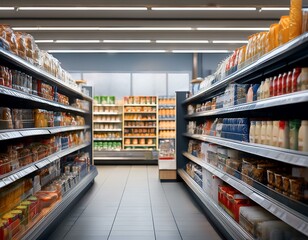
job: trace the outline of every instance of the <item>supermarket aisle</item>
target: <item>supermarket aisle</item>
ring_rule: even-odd
[[[182,183],[161,183],[158,178],[158,170],[157,166],[98,166],[99,176],[95,179],[95,183],[86,196],[82,198],[71,212],[62,222],[50,237],[49,240],[97,240],[187,240],[217,240],[221,239],[198,207],[192,201],[191,197],[186,190]]]

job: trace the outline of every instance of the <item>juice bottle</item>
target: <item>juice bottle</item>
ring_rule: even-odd
[[[249,135],[249,142],[251,143],[255,143],[255,133],[256,123],[255,121],[251,121]]]
[[[289,129],[288,122],[286,121],[279,121],[279,125],[278,142],[278,147],[285,148],[289,148]]]
[[[298,76],[297,83],[298,84],[297,88],[299,91],[306,90],[308,89],[308,68],[302,68],[301,71],[300,75]]]
[[[289,71],[287,75],[286,86],[286,92],[287,94],[292,92],[292,75],[293,75],[292,71]]]
[[[256,121],[255,134],[255,143],[256,143],[260,144],[261,142],[261,121]]]
[[[301,123],[301,125],[299,129],[298,140],[298,149],[299,151],[308,152],[308,120],[302,120]]]
[[[261,141],[260,143],[262,144],[266,144],[266,138],[267,140],[266,135],[267,123],[266,121],[262,121],[261,124],[261,133],[260,137]]]
[[[301,68],[296,68],[293,70],[292,79],[292,89],[291,91],[293,92],[300,91],[300,84],[298,84],[298,78],[301,72]]]
[[[286,94],[287,82],[287,73],[285,73],[282,75],[281,84],[280,82],[281,88],[280,94],[283,95],[281,94]]]
[[[272,144],[273,142],[272,146],[274,146],[278,147],[278,142],[279,126],[279,121],[273,121],[273,125],[272,138]]]
[[[299,132],[300,122],[299,120],[293,120],[289,121],[290,140],[290,149],[294,150],[298,150],[298,136]]]
[[[273,127],[273,122],[271,121],[267,121],[266,134],[266,143],[264,144],[271,146],[273,145],[272,137]]]
[[[282,74],[280,74],[278,75],[277,84],[277,96],[281,95],[282,93]]]
[[[277,83],[278,79],[277,76],[274,76],[273,80],[273,84],[272,95],[270,96],[277,96],[277,85],[278,87]]]

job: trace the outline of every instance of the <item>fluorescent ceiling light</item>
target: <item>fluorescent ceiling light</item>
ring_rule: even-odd
[[[259,10],[264,11],[289,11],[290,10],[289,7],[263,7]]]
[[[152,7],[151,10],[170,11],[254,11],[257,9],[254,7]]]
[[[213,40],[212,43],[228,43],[226,44],[231,43],[243,43],[244,44],[249,42],[246,40]]]
[[[48,52],[53,53],[164,53],[168,51],[164,50],[48,50]]]
[[[81,11],[124,11],[142,11],[147,10],[147,7],[19,7],[18,10],[38,11]]]
[[[0,7],[1,12],[2,11],[11,10],[15,10],[15,8],[13,7]]]
[[[54,42],[59,43],[100,43],[100,40],[57,40]]]
[[[52,43],[55,41],[53,40],[35,40],[36,43]]]
[[[151,43],[151,40],[103,40],[104,43]]]
[[[233,51],[225,50],[173,50],[170,52],[177,53],[229,53]]]
[[[26,31],[188,31],[193,29],[190,27],[13,27],[13,30]]]
[[[269,27],[198,27],[200,28],[196,28],[196,30],[205,31],[268,31],[269,29]]]
[[[209,41],[207,40],[156,40],[156,43],[209,43]]]

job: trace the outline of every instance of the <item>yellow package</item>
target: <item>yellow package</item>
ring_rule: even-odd
[[[268,51],[270,51],[274,49],[279,46],[278,39],[279,24],[277,23],[270,25],[270,28],[268,36]]]
[[[279,27],[278,40],[279,46],[283,44],[284,44],[289,41],[289,37],[290,21],[290,17],[288,16],[283,16],[280,18]]]
[[[250,53],[251,51],[251,46],[252,36],[249,36],[248,38],[248,42],[246,47],[245,58],[246,61],[250,59],[251,55]]]
[[[302,0],[291,0],[290,5],[290,21],[289,40],[290,40],[300,35],[302,31]]]
[[[259,45],[260,51],[259,49],[260,53],[260,56],[264,55],[266,52],[266,43],[267,45],[266,38],[268,33],[266,32],[261,32],[260,35],[260,40]]]

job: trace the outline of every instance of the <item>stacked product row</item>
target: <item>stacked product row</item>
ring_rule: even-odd
[[[109,150],[107,151],[114,150],[121,150],[122,148],[122,144],[119,140],[119,142],[113,141],[115,142],[109,141],[95,141],[94,144],[94,151],[104,151]]]
[[[124,97],[124,105],[156,105],[157,103],[157,97],[153,96],[126,96],[128,97]]]
[[[80,91],[81,93],[81,88],[75,82],[70,74],[62,68],[59,61],[47,52],[39,49],[32,35],[22,32],[18,32],[14,31],[7,25],[0,25],[0,47],[5,50],[10,52],[18,56],[41,69],[42,69],[49,73],[55,77],[68,84],[72,88]]]
[[[42,97],[46,99],[60,103],[64,105],[70,105],[70,100],[67,96],[58,92],[58,88],[41,80],[33,78],[33,77],[17,70],[9,69],[8,67],[0,66],[0,84],[6,87],[11,88],[30,94]],[[89,111],[89,102],[84,100],[79,99],[75,99],[71,105],[74,107],[88,111]]]
[[[305,202],[306,198],[305,193],[308,189],[307,168],[294,166],[287,164],[283,164],[276,161],[254,156],[254,155],[245,154],[241,152],[214,144],[193,140],[189,140],[188,153],[199,158],[203,162],[213,165],[222,171],[241,180],[246,183],[257,188],[259,183],[295,200]]]
[[[248,43],[240,48],[235,50],[233,54],[221,62],[218,66],[214,74],[207,77],[200,83],[200,92],[209,89],[213,85],[223,80],[227,76],[257,60],[265,54],[295,38],[301,34],[307,31],[306,19],[307,11],[302,11],[302,0],[291,0],[290,13],[288,16],[282,16],[279,23],[275,23],[270,26],[270,30],[267,32],[262,32],[254,34],[248,37]]]
[[[308,68],[295,68],[294,70],[287,73],[280,74],[277,76],[267,78],[259,84],[230,84],[226,89],[223,94],[213,98],[211,101],[207,101],[204,103],[198,104],[194,106],[190,104],[188,114],[192,114],[196,112],[204,112],[216,109],[229,107],[244,103],[247,103],[259,100],[273,97],[291,93],[308,89]]]
[[[188,122],[187,129],[187,133],[192,134],[196,134],[220,137],[245,142],[255,143],[294,150],[308,152],[308,120],[294,120],[286,121],[282,120],[278,121],[268,121],[268,119],[255,121],[251,121],[247,118],[218,118],[214,120],[207,120],[202,124],[197,125],[195,121]]]
[[[0,200],[0,240],[19,239],[28,231],[30,227],[37,223],[49,213],[54,207],[57,202],[61,201],[61,198],[67,194],[89,171],[90,158],[88,153],[82,153],[77,155],[68,156],[61,160],[57,159],[48,166],[40,170],[32,177],[26,177],[16,182],[10,187],[2,188]]]
[[[85,121],[84,117],[64,112],[56,112],[39,109],[20,109],[0,108],[0,129],[11,129],[36,128],[50,127],[63,126],[85,126]]]
[[[116,100],[115,96],[94,96],[93,98],[95,106],[96,105],[101,105],[99,104],[105,105],[112,104],[110,105],[116,104]]]
[[[18,141],[10,145],[2,146],[0,156],[0,176],[16,170],[20,168],[36,162],[50,155],[62,150],[83,144],[84,143],[89,143],[91,138],[91,133],[88,131],[75,131],[73,132],[65,132],[60,134],[56,134],[51,137],[42,137],[39,139],[27,139],[22,141]]]

